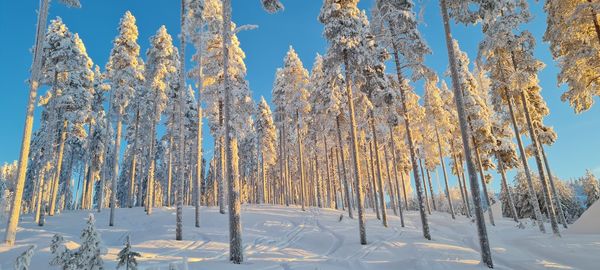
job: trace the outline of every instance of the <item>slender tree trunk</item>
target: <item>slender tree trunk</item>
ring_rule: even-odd
[[[389,159],[388,152],[384,144],[384,150],[383,148],[384,153],[386,170],[387,172],[388,188],[388,192],[390,199],[390,203],[392,208],[395,215],[398,215],[397,207],[396,202],[396,195],[394,190],[394,186],[392,184],[392,175],[389,163]]]
[[[239,187],[234,174],[233,153],[232,148],[237,148],[237,141],[232,137],[230,120],[232,107],[231,98],[231,89],[229,74],[229,48],[231,41],[231,0],[223,0],[223,6],[222,10],[223,16],[223,34],[224,84],[224,91],[225,101],[224,108],[225,136],[226,168],[226,173],[229,186],[229,217],[230,239],[230,260],[235,264],[240,264],[243,260],[243,253],[241,229]]]
[[[315,182],[317,189],[317,207],[322,208],[324,204],[324,199],[322,191],[323,191],[321,183],[322,183],[321,178],[320,172],[319,171],[320,169],[318,163],[318,159],[315,150],[314,161],[314,165],[315,167],[314,172],[314,177],[316,184]],[[316,146],[317,142],[315,142]]]
[[[484,195],[484,199],[485,205],[482,207],[487,207],[487,210],[490,222],[492,226],[495,226],[495,222],[493,217],[493,213],[491,207],[490,199],[489,198],[489,194],[487,190],[487,185],[485,179],[484,171],[482,163],[481,156],[479,149],[479,148],[476,144],[475,138],[473,137],[472,136],[472,140],[475,150],[476,158],[479,170],[480,177]]]
[[[399,184],[398,171],[397,164],[398,162],[396,156],[396,148],[393,131],[393,127],[390,125],[389,130],[390,128],[390,138],[391,146],[392,160],[394,177],[396,186],[397,200],[397,205],[401,219],[402,227],[404,227],[404,220],[402,208],[402,202],[400,190],[398,186]],[[405,199],[406,201],[406,194],[404,194]]]
[[[430,171],[427,169],[426,168],[426,173],[429,186],[429,190],[433,207],[434,211],[437,211],[437,206],[435,200],[435,196],[432,183]]]
[[[200,211],[202,192],[202,185],[204,176],[202,172],[204,172],[203,151],[202,145],[203,141],[203,111],[201,101],[201,94],[203,86],[202,62],[202,58],[201,53],[198,59],[198,66],[200,67],[200,71],[198,75],[198,95],[197,102],[198,120],[196,150],[197,157],[196,178],[196,194],[195,217],[195,226],[200,228]],[[202,42],[201,38],[202,34],[202,26],[200,32],[200,37],[197,42],[199,50],[202,51]]]
[[[381,210],[382,218],[382,223],[384,227],[388,227],[386,207],[384,192],[385,187],[384,186],[382,178],[381,164],[379,151],[378,140],[374,122],[375,120],[373,111],[371,111],[371,129],[373,137],[374,148],[375,160],[375,164],[377,168],[377,183],[379,187],[379,201]]]
[[[373,206],[374,204],[373,210],[375,211],[377,219],[381,221],[381,217],[379,209],[379,203],[377,197],[378,192],[378,188],[377,183],[375,179],[375,169],[374,160],[373,147],[373,143],[369,141],[369,165],[371,166],[367,166],[367,169],[371,168],[370,169],[370,174],[371,184],[372,188],[371,195],[373,199]]]
[[[423,235],[426,239],[431,240],[431,237],[429,229],[428,218],[425,212],[425,208],[423,200],[423,191],[421,187],[421,177],[418,170],[416,152],[412,135],[410,120],[408,116],[406,96],[405,89],[401,86],[399,88],[403,111],[402,111],[406,132],[406,136],[409,148],[416,190],[417,196],[419,203],[419,208],[422,226]],[[403,77],[401,72],[401,68],[397,45],[394,41],[393,44],[393,51],[396,69],[397,78],[400,85],[402,85]],[[390,23],[390,31],[392,36],[396,36],[394,27]]]
[[[178,191],[181,195],[177,196],[176,223],[176,240],[183,240],[183,227],[182,223],[183,217],[183,204],[184,204],[182,196],[184,192],[186,178],[185,175],[186,169],[185,140],[184,109],[186,105],[186,85],[185,76],[186,64],[186,36],[183,30],[185,28],[186,0],[181,0],[181,6],[180,23],[181,27],[180,40],[180,61],[179,84],[179,115],[178,113],[179,121],[179,164],[179,182]],[[191,174],[188,189],[191,188]],[[187,201],[189,202],[189,197]]]
[[[448,181],[448,177],[446,169],[445,161],[443,155],[443,151],[441,145],[441,141],[437,127],[435,129],[436,134],[436,138],[438,146],[438,151],[443,173],[445,186],[446,190],[445,194],[447,198],[449,206],[452,219],[455,219],[455,213],[450,193]]]
[[[156,145],[156,126],[159,123],[155,120],[159,117],[156,113],[158,110],[157,106],[155,106],[155,113],[153,121],[155,121],[152,125],[151,130],[151,136],[149,156],[150,162],[149,170],[147,178],[145,207],[147,215],[151,215],[153,206],[152,203],[153,197],[153,192],[154,182],[156,167],[155,151]],[[172,134],[174,132],[174,128],[171,131]],[[140,189],[144,188],[140,185]]]
[[[338,160],[338,164],[342,164],[341,165],[342,170],[340,173],[340,177],[343,181],[345,192],[345,199],[346,205],[348,209],[349,218],[353,219],[353,215],[350,198],[351,197],[349,184],[348,182],[345,163],[344,150],[344,145],[341,134],[340,123],[340,115],[336,119],[337,128],[338,136],[339,152],[339,156],[341,160]]]
[[[29,96],[27,105],[25,121],[20,154],[17,169],[16,183],[5,233],[5,243],[9,246],[13,246],[15,242],[17,228],[20,216],[23,193],[26,177],[34,119],[34,114],[36,106],[37,92],[42,71],[43,45],[45,39],[46,27],[49,5],[49,0],[40,0],[40,8],[38,14],[33,61],[31,72]]]
[[[166,205],[167,207],[171,207],[172,182],[173,168],[173,154],[172,156],[173,148],[173,138],[172,134],[170,135],[169,136],[169,150],[167,161],[167,172],[166,201],[167,199]]]
[[[283,140],[283,135],[284,125],[286,124],[282,124],[282,128],[279,131],[279,159],[280,171],[279,169],[281,185],[286,206],[289,206],[289,200],[288,191],[286,182],[284,175],[284,165],[285,157],[284,159]]]
[[[464,102],[461,87],[460,89],[459,76],[454,49],[452,43],[452,39],[446,2],[446,0],[441,0],[441,6],[446,42],[451,70],[455,98],[459,119],[465,157],[469,174],[469,179],[471,183],[471,190],[473,197],[475,209],[475,213],[481,252],[482,260],[489,268],[493,268],[493,264],[487,231],[482,211],[480,193],[477,181],[477,173],[471,157],[471,151],[468,138],[469,136],[465,109],[464,108]]]
[[[540,149],[537,140],[537,132],[533,126],[527,98],[523,90],[520,95],[528,126],[530,136],[531,140],[534,150],[534,155],[538,169],[539,176],[541,181],[542,185],[543,194],[546,200],[546,206],[547,210],[550,220],[553,232],[556,236],[560,236],[560,233],[552,199],[552,195],[549,188],[548,183],[546,180],[543,164],[541,158]]]
[[[49,215],[54,216],[56,210],[57,198],[61,173],[62,172],[64,152],[66,138],[67,120],[63,120],[63,125],[60,130],[60,140],[58,152],[58,159],[55,171],[55,174],[52,185],[52,192],[50,202],[50,208]]]
[[[516,121],[513,105],[513,98],[507,95],[508,103],[511,120],[513,127],[518,146],[522,164],[526,177],[528,186],[528,190],[530,202],[534,209],[534,214],[539,228],[542,233],[546,232],[537,196],[533,187],[533,183],[524,147],[521,137],[518,125]]]
[[[307,210],[305,209],[307,202],[306,193],[305,174],[304,167],[303,148],[302,137],[300,127],[301,129],[299,114],[298,110],[296,112],[297,144],[299,157],[298,160],[298,168],[300,176],[301,192],[300,196],[302,211]]]
[[[139,107],[136,112],[136,116],[135,129],[134,135],[133,150],[130,168],[131,168],[130,174],[131,173],[129,185],[128,200],[128,207],[132,209],[133,205],[134,199],[133,199],[135,187],[137,156],[138,132],[139,121],[140,117]]]
[[[429,215],[431,215],[431,208],[428,196],[427,186],[427,182],[424,178],[423,181],[423,191],[425,198],[424,197],[425,201],[426,207]],[[421,173],[425,178],[425,174],[426,175],[422,165],[422,159],[420,159],[418,160]]]
[[[329,150],[327,142],[327,139],[325,135],[323,135],[325,151],[326,170],[327,184],[327,205],[329,208],[333,208],[332,199],[332,192],[333,190],[332,185],[332,181],[330,173],[329,151]]]
[[[406,190],[406,185],[404,175],[406,173],[409,177],[410,179],[409,172],[406,172],[401,171],[400,173],[402,188],[403,196],[405,205],[405,209],[408,211],[409,209],[408,198]]]
[[[357,136],[357,128],[355,116],[354,103],[351,85],[350,68],[348,61],[347,51],[344,51],[344,58],[346,90],[347,94],[350,123],[351,139],[352,145],[350,149],[352,154],[354,165],[354,171],[357,199],[357,208],[359,227],[360,241],[362,245],[366,245],[367,243],[365,224],[363,199],[362,184],[360,177],[362,173],[359,158]]]
[[[504,165],[500,158],[499,157],[497,153],[496,155],[497,160],[498,158],[498,171],[501,175],[502,183],[503,186],[506,191],[506,195],[508,199],[509,203],[509,207],[510,207],[513,218],[513,220],[517,223],[519,223],[518,216],[513,198],[512,193],[506,179],[506,177]]]
[[[43,196],[45,191],[45,170],[40,171],[39,180],[38,195],[36,198],[36,206],[35,219],[35,223],[38,223],[40,218],[41,213],[42,199]]]
[[[121,108],[117,115],[117,126],[115,138],[115,148],[113,151],[113,161],[112,168],[113,172],[111,176],[112,177],[111,192],[111,198],[109,226],[114,226],[114,219],[116,204],[116,196],[118,189],[117,182],[119,171],[119,154],[121,145],[122,123],[122,117],[123,113]]]
[[[558,213],[560,220],[560,221],[565,229],[569,228],[568,227],[568,226],[563,208],[563,207],[560,200],[560,196],[559,196],[556,188],[555,183],[549,164],[544,148],[543,144],[539,143],[539,139],[538,137],[538,141],[540,148],[541,154],[544,161],[545,167],[548,174],[549,181],[553,197],[555,201],[557,209],[558,209]]]
[[[462,157],[458,157],[454,153],[454,158],[457,172],[457,176],[460,190],[463,201],[465,208],[465,215],[470,218],[471,217],[470,200],[467,192],[466,181],[465,179],[464,181],[464,170],[462,166]],[[460,164],[459,166],[459,162],[460,160]]]
[[[219,210],[220,214],[226,214],[225,207],[225,184],[226,172],[227,168],[225,166],[225,141],[224,134],[221,134],[219,138],[219,153],[218,170],[219,174],[218,181],[219,179],[218,186],[218,198]],[[220,128],[223,129],[224,125],[223,103],[219,100],[219,118]]]

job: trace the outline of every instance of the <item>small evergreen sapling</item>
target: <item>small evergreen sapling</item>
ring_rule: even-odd
[[[25,251],[19,256],[16,259],[16,261],[14,267],[15,270],[28,270],[30,265],[31,259],[34,253],[34,248],[36,247],[32,245]]]
[[[141,256],[141,254],[137,252],[131,250],[130,237],[131,236],[127,235],[125,243],[125,247],[119,252],[118,256],[119,260],[118,262],[117,269],[119,269],[123,267],[127,270],[136,270],[137,268],[138,263],[136,258]]]

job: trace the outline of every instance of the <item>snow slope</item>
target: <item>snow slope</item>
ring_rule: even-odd
[[[241,265],[231,265],[228,261],[228,242],[227,215],[221,215],[216,208],[203,208],[201,228],[193,228],[193,208],[184,208],[184,241],[175,241],[175,209],[156,209],[152,216],[146,216],[142,208],[117,209],[116,227],[107,227],[109,210],[96,215],[98,228],[107,247],[107,253],[104,257],[106,269],[114,269],[116,265],[116,255],[121,248],[126,235],[130,234],[134,250],[141,252],[143,256],[140,261],[141,269],[168,269],[168,263],[189,259],[189,269],[242,269],[246,270],[273,269],[329,269],[333,270],[352,269],[486,269],[480,262],[475,224],[462,216],[453,221],[448,214],[434,213],[430,218],[433,240],[429,242],[422,237],[418,212],[408,212],[407,217],[407,228],[401,228],[399,218],[390,215],[390,228],[384,228],[369,209],[367,228],[369,244],[364,246],[359,245],[357,221],[345,217],[340,223],[339,218],[343,212],[333,210],[313,209],[303,212],[297,208],[245,205],[242,212],[243,233],[245,250],[245,262]],[[600,234],[588,235],[566,234],[561,238],[539,233],[532,223],[527,223],[527,229],[516,229],[514,223],[508,219],[498,219],[496,227],[488,227],[496,269],[596,269],[600,252]],[[11,269],[15,257],[32,244],[37,245],[31,269],[49,269],[49,242],[54,233],[62,233],[67,241],[79,242],[79,234],[85,223],[87,211],[65,212],[57,217],[48,217],[46,227],[39,227],[32,223],[30,215],[24,217],[17,238],[17,245],[12,248],[0,245],[0,269]],[[71,248],[78,246],[73,242]]]
[[[598,201],[588,208],[576,222],[569,227],[568,232],[576,234],[600,234],[600,201]]]

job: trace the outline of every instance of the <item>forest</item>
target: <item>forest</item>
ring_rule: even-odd
[[[371,10],[358,9],[359,0],[323,0],[318,18],[327,47],[325,55],[317,54],[309,71],[292,45],[276,70],[267,70],[274,78],[270,96],[254,99],[247,76],[246,55],[237,34],[258,28],[254,25],[237,25],[232,18],[232,0],[190,0],[172,1],[180,10],[180,32],[169,32],[163,24],[148,41],[138,40],[138,23],[132,11],[122,14],[107,63],[96,62],[88,55],[84,41],[59,16],[49,17],[50,6],[60,5],[79,9],[87,1],[71,0],[40,0],[28,87],[29,93],[20,154],[16,160],[0,167],[0,221],[5,240],[0,248],[0,267],[14,265],[14,269],[113,269],[226,269],[241,264],[242,269],[356,269],[349,266],[307,264],[312,260],[343,262],[343,258],[299,256],[278,268],[260,259],[262,245],[274,244],[280,253],[301,241],[306,225],[339,241],[324,256],[331,256],[343,249],[372,250],[361,255],[359,269],[436,268],[435,255],[424,258],[427,264],[369,264],[368,255],[384,245],[385,231],[399,237],[405,230],[414,242],[437,243],[448,227],[469,235],[476,268],[493,268],[499,256],[498,269],[539,269],[526,262],[511,261],[494,244],[523,233],[551,246],[596,242],[590,250],[583,249],[579,264],[567,269],[592,268],[600,237],[600,185],[592,170],[582,171],[578,179],[559,179],[553,170],[548,150],[561,138],[547,120],[551,112],[540,87],[540,72],[548,65],[558,66],[557,80],[563,92],[561,98],[578,116],[591,109],[600,91],[600,2],[596,0],[544,0],[543,7],[547,17],[543,40],[537,40],[525,26],[533,20],[529,0],[374,0]],[[152,240],[205,241],[207,246],[218,240],[224,257],[206,258],[202,255],[179,257],[175,253],[165,259],[184,263],[143,268],[147,251],[136,245],[136,234]],[[448,69],[442,73],[425,64],[433,51],[421,33],[419,11],[425,5],[439,5],[445,35],[435,41],[445,43],[446,51],[436,52],[437,57],[447,57]],[[468,55],[451,31],[457,25],[481,32],[483,39],[477,41],[477,55]],[[266,227],[280,220],[268,215],[289,215],[292,229],[284,235]],[[287,11],[279,0],[254,1],[270,14]],[[536,45],[548,43],[554,63],[546,63],[535,56]],[[34,229],[46,234],[45,244],[30,245]],[[144,219],[153,230],[133,233]],[[209,136],[215,142],[207,155],[202,143]],[[106,242],[118,242],[117,249],[103,247],[103,235],[110,235]],[[76,249],[66,231],[81,237]],[[38,252],[44,252],[43,263],[31,264]],[[575,235],[584,229],[589,231],[588,239]],[[256,238],[254,229],[272,233]],[[141,42],[150,42],[145,53],[140,47]],[[467,265],[456,265],[443,269],[464,269]],[[306,251],[319,247],[315,239]],[[290,237],[288,242],[278,243],[280,237]],[[402,251],[387,256],[403,257]],[[548,258],[560,253],[556,247]],[[210,264],[213,259],[228,263]]]

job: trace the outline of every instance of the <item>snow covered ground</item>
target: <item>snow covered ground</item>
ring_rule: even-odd
[[[297,208],[245,205],[242,214],[245,260],[243,265],[231,265],[228,261],[228,230],[227,215],[221,215],[216,208],[203,208],[201,228],[193,227],[193,208],[184,208],[184,241],[175,241],[175,209],[156,209],[152,216],[146,216],[142,208],[118,209],[116,227],[107,227],[109,210],[96,215],[97,225],[108,253],[104,256],[106,269],[114,269],[116,265],[116,255],[121,248],[126,235],[130,234],[134,250],[141,252],[143,256],[140,260],[141,269],[167,269],[170,262],[180,262],[187,257],[190,269],[285,269],[379,269],[486,269],[480,262],[475,225],[462,216],[453,221],[447,214],[434,213],[430,218],[433,240],[429,242],[422,237],[418,212],[408,212],[407,217],[407,228],[401,228],[399,218],[395,216],[390,216],[390,228],[384,228],[369,209],[367,228],[369,244],[365,246],[359,245],[357,221],[344,217],[340,223],[341,211],[314,209],[304,212]],[[600,263],[600,234],[573,234],[565,232],[562,238],[539,233],[532,223],[528,223],[526,229],[517,229],[511,219],[496,220],[497,226],[488,228],[496,269],[596,269]],[[50,239],[56,233],[62,233],[72,248],[76,248],[88,211],[65,212],[57,217],[48,217],[46,227],[39,227],[31,222],[31,216],[24,216],[17,237],[17,245],[11,249],[0,244],[0,269],[12,269],[13,260],[29,245],[37,245],[31,269],[35,270],[48,269]]]

